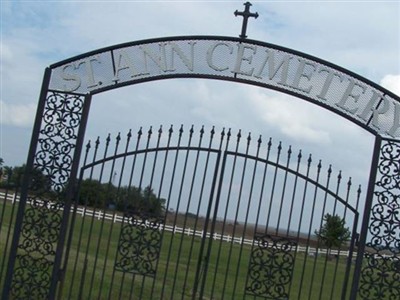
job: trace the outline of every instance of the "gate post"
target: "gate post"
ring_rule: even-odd
[[[71,195],[72,185],[77,172],[81,147],[85,126],[89,108],[89,96],[53,91],[48,89],[52,69],[46,68],[33,130],[24,179],[21,191],[20,203],[16,220],[4,287],[2,293],[2,299],[12,298],[17,299],[54,299],[58,277],[59,266],[61,262],[63,242],[63,236],[66,232],[69,210],[67,204]],[[45,183],[40,186],[31,178],[34,171],[39,172],[45,179]]]
[[[361,233],[360,242],[351,296],[352,299],[356,299],[357,295],[362,299],[375,300],[387,298],[394,299],[400,297],[400,283],[398,279],[400,271],[400,158],[400,142],[396,140],[380,138],[379,135],[376,139],[367,197]]]

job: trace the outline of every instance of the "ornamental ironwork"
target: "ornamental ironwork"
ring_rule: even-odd
[[[133,214],[127,214],[124,218],[117,250],[117,258],[115,266],[117,270],[139,274],[145,276],[155,276],[157,263],[160,253],[162,234],[162,218],[154,218],[142,215],[140,216]]]
[[[40,172],[44,175],[45,185],[31,180],[29,184],[30,192],[24,218],[21,227],[21,235],[16,254],[13,279],[11,285],[11,294],[14,299],[26,299],[31,297],[43,299],[47,297],[53,275],[57,244],[59,240],[59,235],[63,222],[63,210],[65,205],[64,198],[60,196],[68,183],[73,161],[81,119],[84,102],[84,97],[77,95],[71,95],[54,92],[49,92],[43,107],[42,122],[37,140],[38,145],[35,155],[33,164],[34,172]]]
[[[70,208],[75,191],[82,145],[91,99],[95,94],[128,85],[169,78],[200,78],[224,80],[254,85],[282,92],[308,101],[334,112],[375,135],[375,143],[368,189],[360,232],[357,227],[359,198],[355,209],[343,198],[337,200],[353,214],[353,236],[346,265],[346,277],[341,297],[346,298],[347,281],[352,277],[350,298],[377,299],[381,297],[397,299],[399,295],[399,266],[400,230],[399,211],[400,97],[360,76],[326,61],[288,48],[246,38],[247,19],[257,15],[250,13],[250,3],[245,3],[245,12],[235,12],[244,17],[240,38],[217,36],[183,36],[136,41],[97,50],[53,64],[46,69],[26,166],[27,170],[20,192],[20,201],[15,218],[12,242],[8,231],[0,273],[2,298],[25,299],[29,298],[52,299],[63,289],[70,248],[73,238],[73,225],[76,218]],[[145,255],[134,256],[128,240],[138,238],[140,226],[121,228],[121,252],[112,260],[124,273],[153,274],[154,265],[145,270],[139,265],[146,262]],[[251,161],[255,166],[261,162],[294,176],[294,181],[301,179],[316,186],[335,198],[335,193],[328,192],[328,187],[322,187],[318,179],[310,180],[308,174],[303,175],[277,162],[244,153],[230,152],[234,162],[244,159],[244,165]],[[219,225],[216,219],[211,220],[212,201],[210,200],[204,225],[197,269],[207,270],[212,251],[211,242],[207,245],[207,227],[211,222],[213,230]],[[213,153],[215,166],[219,167],[225,130],[219,148],[199,147],[194,150],[206,154],[206,162]],[[208,192],[209,199],[213,199],[218,172],[206,169],[203,183],[212,181],[213,189]],[[35,171],[42,172],[48,183],[45,189],[39,188],[38,182],[29,179]],[[202,283],[196,283],[196,293],[204,294],[207,274],[204,270],[204,274],[195,274]],[[261,288],[252,288],[254,295],[273,293]],[[90,282],[94,282],[98,262],[96,258]],[[160,222],[153,222],[153,229],[139,233],[147,237]],[[357,255],[354,270],[351,264],[356,242]],[[91,261],[85,257],[83,275],[88,269]],[[5,215],[7,196],[4,197],[1,215]],[[83,295],[84,277],[79,282],[79,292]],[[175,149],[165,148],[167,152],[182,151],[179,144]],[[226,290],[229,266],[225,275],[223,294]],[[255,181],[254,177],[237,185],[242,191],[242,183]],[[230,261],[234,238],[230,236]],[[236,276],[234,290],[238,291],[239,280]],[[187,154],[194,149],[190,143],[186,148]],[[152,250],[150,257],[157,257],[157,250]],[[275,198],[271,194],[270,207]],[[163,284],[169,281],[165,274]],[[227,146],[230,135],[226,134]],[[188,279],[189,266],[185,272]],[[239,196],[237,207],[242,202]],[[211,289],[213,294],[216,279]],[[104,272],[100,284],[104,282]],[[305,276],[303,271],[301,282]]]
[[[383,140],[380,151],[378,171],[374,201],[372,205],[369,227],[370,240],[366,245],[365,262],[362,270],[360,282],[360,290],[359,294],[362,299],[374,300],[383,299],[399,299],[400,295],[400,186],[400,143],[392,140]]]
[[[252,248],[246,287],[246,294],[261,297],[268,299],[289,299],[289,286],[291,282],[295,261],[295,252],[297,243],[287,238],[265,234],[255,235],[254,244]]]

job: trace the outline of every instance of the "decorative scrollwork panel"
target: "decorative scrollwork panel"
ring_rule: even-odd
[[[365,260],[365,264],[362,275],[360,287],[360,296],[364,299],[388,299],[393,300],[400,299],[400,258],[396,256],[389,256],[377,254],[366,254]]]
[[[262,235],[257,234],[252,249],[248,273],[246,288],[246,294],[261,297],[268,299],[289,299],[288,290],[292,275],[295,261],[294,256],[294,252],[297,244],[293,241],[286,238],[274,236],[266,234]]]
[[[378,168],[377,180],[375,184],[374,200],[372,207],[369,228],[369,232],[370,240],[366,243],[367,250],[365,254],[364,262],[359,287],[359,295],[364,299],[372,300],[375,299],[400,299],[400,261],[400,164],[400,143],[392,140],[383,140],[380,152],[380,158]]]
[[[28,192],[28,196],[19,239],[13,276],[11,284],[11,294],[13,299],[47,299],[51,282],[51,278],[54,266],[57,244],[59,240],[61,227],[63,222],[64,192],[70,177],[84,103],[84,96],[74,95],[50,92],[46,97],[40,128]]]
[[[117,253],[117,258],[115,268],[120,271],[127,272],[154,277],[156,273],[156,268],[161,249],[162,229],[163,220],[160,218],[141,216],[137,216],[133,214],[126,214],[123,225],[122,225],[120,238]]]

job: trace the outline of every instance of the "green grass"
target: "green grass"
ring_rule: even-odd
[[[62,299],[78,299],[81,295],[82,299],[119,299],[191,299],[195,283],[200,251],[201,239],[180,234],[164,233],[157,265],[157,271],[154,277],[125,272],[114,268],[116,259],[121,224],[84,217],[77,215],[74,227],[64,283],[60,294]],[[204,274],[204,260],[201,266],[202,271],[198,282],[199,286],[205,275],[204,299],[214,299],[262,299],[244,295],[249,262],[251,255],[251,246],[235,244],[207,239],[203,259],[208,248],[208,243],[212,242],[208,265],[208,270]],[[328,260],[325,256],[321,256],[316,259],[299,253],[295,257],[295,261],[291,285],[285,287],[291,291],[289,299],[329,299],[332,291],[332,299],[339,299],[343,282],[346,266],[344,257],[337,260]],[[11,204],[7,203],[1,229],[0,252],[5,253],[6,232],[11,221]],[[0,285],[5,279],[1,278]],[[1,260],[6,256],[1,255]]]

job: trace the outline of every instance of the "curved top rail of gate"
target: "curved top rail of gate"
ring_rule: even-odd
[[[250,160],[256,161],[262,164],[266,164],[283,171],[307,182],[322,191],[328,195],[332,196],[335,201],[340,203],[354,214],[358,214],[357,208],[353,207],[348,201],[350,199],[345,199],[336,192],[330,189],[329,187],[322,184],[310,176],[284,165],[271,160],[258,157],[253,155],[249,155],[242,153],[236,153],[232,151],[225,151],[226,154],[244,158]],[[111,162],[131,156],[155,152],[182,151],[212,152],[217,153],[222,150],[211,149],[203,147],[187,146],[167,146],[169,147],[152,148],[133,151],[109,156],[84,165],[81,169],[81,172],[92,168],[98,165],[102,165],[108,162]],[[351,186],[351,181],[347,184]],[[359,196],[360,191],[358,191],[358,198]]]
[[[103,167],[108,163],[112,165],[118,160],[125,160],[129,157],[135,157],[139,155],[146,155],[152,153],[175,153],[179,152],[190,153],[198,153],[202,152],[235,157],[254,162],[256,164],[267,165],[276,170],[281,171],[287,175],[290,174],[294,177],[310,184],[327,195],[331,196],[335,202],[339,202],[350,211],[355,214],[358,214],[358,204],[361,192],[360,185],[356,191],[352,190],[351,176],[344,189],[340,188],[342,177],[341,171],[337,174],[336,185],[330,186],[328,182],[336,176],[332,174],[331,164],[325,171],[327,182],[322,183],[322,174],[324,173],[321,161],[314,162],[311,154],[308,156],[303,154],[301,150],[295,154],[290,145],[285,151],[280,141],[274,148],[271,137],[268,141],[263,141],[261,136],[257,139],[252,139],[250,132],[247,137],[243,137],[240,129],[237,135],[232,134],[230,128],[226,134],[224,129],[221,131],[220,138],[213,139],[219,135],[214,132],[214,126],[210,133],[210,138],[208,145],[200,145],[208,138],[202,136],[205,134],[204,127],[201,127],[198,145],[190,145],[195,140],[193,126],[188,133],[186,145],[182,140],[184,129],[180,128],[178,141],[171,142],[172,129],[172,124],[168,132],[168,140],[163,141],[167,145],[162,145],[162,126],[160,127],[157,137],[152,136],[152,128],[150,128],[146,142],[141,144],[142,129],[139,130],[136,142],[130,145],[131,136],[131,131],[129,131],[125,147],[118,148],[122,140],[120,133],[116,138],[115,145],[111,146],[112,143],[109,135],[104,145],[98,137],[93,148],[90,141],[86,145],[84,164],[81,167],[81,177],[85,171],[100,165]],[[100,148],[105,153],[112,148],[111,153],[102,157],[95,157]],[[88,162],[88,155],[94,150],[92,159]],[[154,146],[149,146],[153,138],[157,139]],[[230,141],[231,136],[235,136],[236,141]],[[350,190],[353,195],[349,198]],[[315,170],[310,172],[311,168]]]
[[[383,137],[400,139],[400,98],[382,87],[350,71],[315,57],[287,48],[259,41],[220,36],[180,36],[145,40],[121,44],[89,52],[57,63],[50,66],[51,74],[49,90],[58,92],[84,94],[94,94],[120,87],[148,81],[172,78],[201,78],[225,80],[250,84],[275,90],[298,97],[335,112],[372,133]]]

